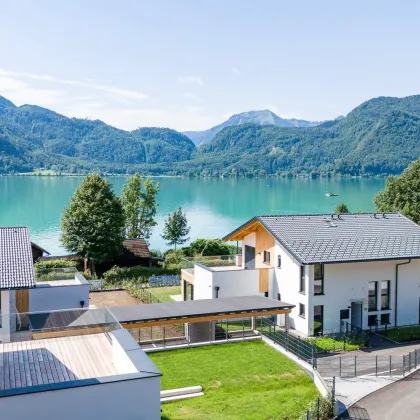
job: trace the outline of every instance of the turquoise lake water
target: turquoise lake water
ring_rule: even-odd
[[[150,241],[150,247],[164,249],[168,247],[160,236],[165,219],[176,207],[181,206],[186,213],[191,226],[190,239],[222,237],[247,220],[258,214],[280,214],[331,213],[338,202],[344,201],[352,211],[374,211],[373,196],[384,187],[386,179],[227,179],[154,178],[160,183],[159,202],[157,220],[158,224]],[[59,241],[59,228],[61,213],[83,178],[79,177],[36,177],[8,176],[0,178],[0,226],[29,226],[32,239],[54,255],[66,253]],[[125,177],[110,177],[110,181],[116,194],[120,194]],[[338,197],[325,197],[326,192],[338,193]]]

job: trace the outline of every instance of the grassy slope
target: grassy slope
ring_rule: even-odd
[[[297,419],[306,408],[309,402],[317,396],[317,391],[309,376],[296,364],[258,340],[250,342],[235,343],[149,354],[153,361],[163,373],[161,389],[168,389],[198,385],[203,385],[205,396],[193,399],[163,405],[163,419],[195,419],[229,420],[238,419]]]

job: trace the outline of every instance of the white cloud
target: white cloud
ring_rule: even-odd
[[[203,85],[203,81],[201,77],[199,76],[180,76],[179,78],[178,76],[178,81],[185,84],[192,84]]]
[[[147,95],[143,93],[131,90],[99,84],[94,83],[90,81],[65,79],[61,79],[47,75],[40,75],[29,73],[9,71],[8,70],[0,69],[0,76],[7,76],[17,78],[21,78],[61,84],[81,87],[103,92],[118,100],[127,101],[140,101],[148,99]]]
[[[201,98],[197,95],[193,93],[189,92],[185,92],[182,96],[186,99],[188,100],[195,101],[201,101]]]
[[[231,68],[232,73],[236,74],[237,75],[241,74],[240,73],[240,70],[236,68],[232,67],[234,68]]]
[[[122,129],[131,130],[143,126],[169,127],[181,131],[206,129],[214,125],[218,121],[206,115],[203,108],[189,105],[173,106],[164,106],[157,98],[153,98],[145,100],[148,96],[139,92],[112,86],[98,84],[91,81],[60,79],[52,76],[18,72],[0,69],[0,93],[17,105],[30,104],[42,106],[69,117],[99,119],[109,124]],[[183,98],[198,103],[199,97],[186,91]]]

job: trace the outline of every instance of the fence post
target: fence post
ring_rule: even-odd
[[[311,348],[312,352],[312,366],[314,370],[315,368],[315,359],[314,355],[315,353],[314,349],[314,345],[312,345],[312,350]]]
[[[320,420],[320,400],[318,396],[317,403],[317,420]]]
[[[342,363],[341,356],[339,356],[339,374],[341,378],[342,375]]]
[[[306,419],[309,420],[310,420],[310,412],[311,411],[307,410],[306,415]]]
[[[375,361],[375,376],[377,376],[378,370],[378,357],[376,354]]]
[[[226,340],[228,340],[228,319],[226,319]]]
[[[286,341],[285,339],[286,347],[286,351],[288,351],[289,334],[288,330],[286,330]]]
[[[357,376],[357,357],[356,355],[354,361],[355,365],[354,370],[355,376]]]
[[[391,378],[392,374],[392,357],[390,354],[389,359],[389,375]]]
[[[408,356],[409,354],[409,371],[411,371],[411,352],[409,352]]]
[[[333,377],[332,390],[331,394],[332,400],[332,406],[334,406],[335,398],[335,387],[336,379],[334,375]]]
[[[163,346],[165,349],[165,334],[166,328],[164,324],[163,329]]]

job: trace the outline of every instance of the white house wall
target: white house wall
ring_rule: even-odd
[[[277,298],[277,293],[280,293],[281,300],[295,305],[295,307],[289,315],[289,326],[305,333],[308,329],[308,311],[309,313],[308,296],[309,282],[308,269],[306,272],[306,294],[299,293],[300,279],[300,265],[276,240],[275,253],[275,261],[277,262],[279,254],[281,257],[281,268],[275,267],[275,273],[276,281],[274,282],[275,288],[271,294],[270,290],[270,297]],[[306,312],[305,318],[299,317],[299,303],[305,304]]]
[[[367,262],[336,264],[324,264],[324,295],[313,295],[313,272],[311,276],[311,308],[315,305],[324,305],[324,333],[329,332],[340,331],[340,310],[349,308],[351,302],[363,301],[362,327],[368,329],[368,316],[377,314],[379,319],[381,313],[390,313],[390,322],[394,324],[395,296],[395,280],[396,264],[406,261],[389,261]],[[400,266],[399,271],[398,298],[398,325],[404,325],[419,322],[420,274],[420,260],[412,260],[411,264]],[[368,292],[369,282],[378,281],[378,306],[380,310],[380,282],[384,280],[390,280],[390,310],[381,310],[373,312],[368,312]],[[313,325],[311,321],[309,333],[311,334]],[[312,314],[310,320],[314,319]]]
[[[78,387],[6,397],[0,398],[1,417],[5,419],[21,420],[34,419],[53,419],[60,418],[60,420],[90,419],[113,420],[118,419],[157,420],[161,419],[160,404],[160,377],[146,378]]]
[[[213,287],[212,272],[207,269],[202,267],[198,265],[194,265],[194,300],[209,299],[213,299]]]
[[[79,285],[60,286],[42,287],[37,287],[29,290],[29,306],[30,312],[35,312],[57,310],[61,310],[81,308],[81,301],[83,301],[86,308],[89,306],[89,284],[83,284]]]
[[[219,292],[218,297],[222,298],[255,295],[264,295],[263,293],[259,293],[259,270],[255,269],[245,269],[243,270],[218,271],[212,272],[213,278],[213,293],[215,298],[215,287],[219,286]]]

